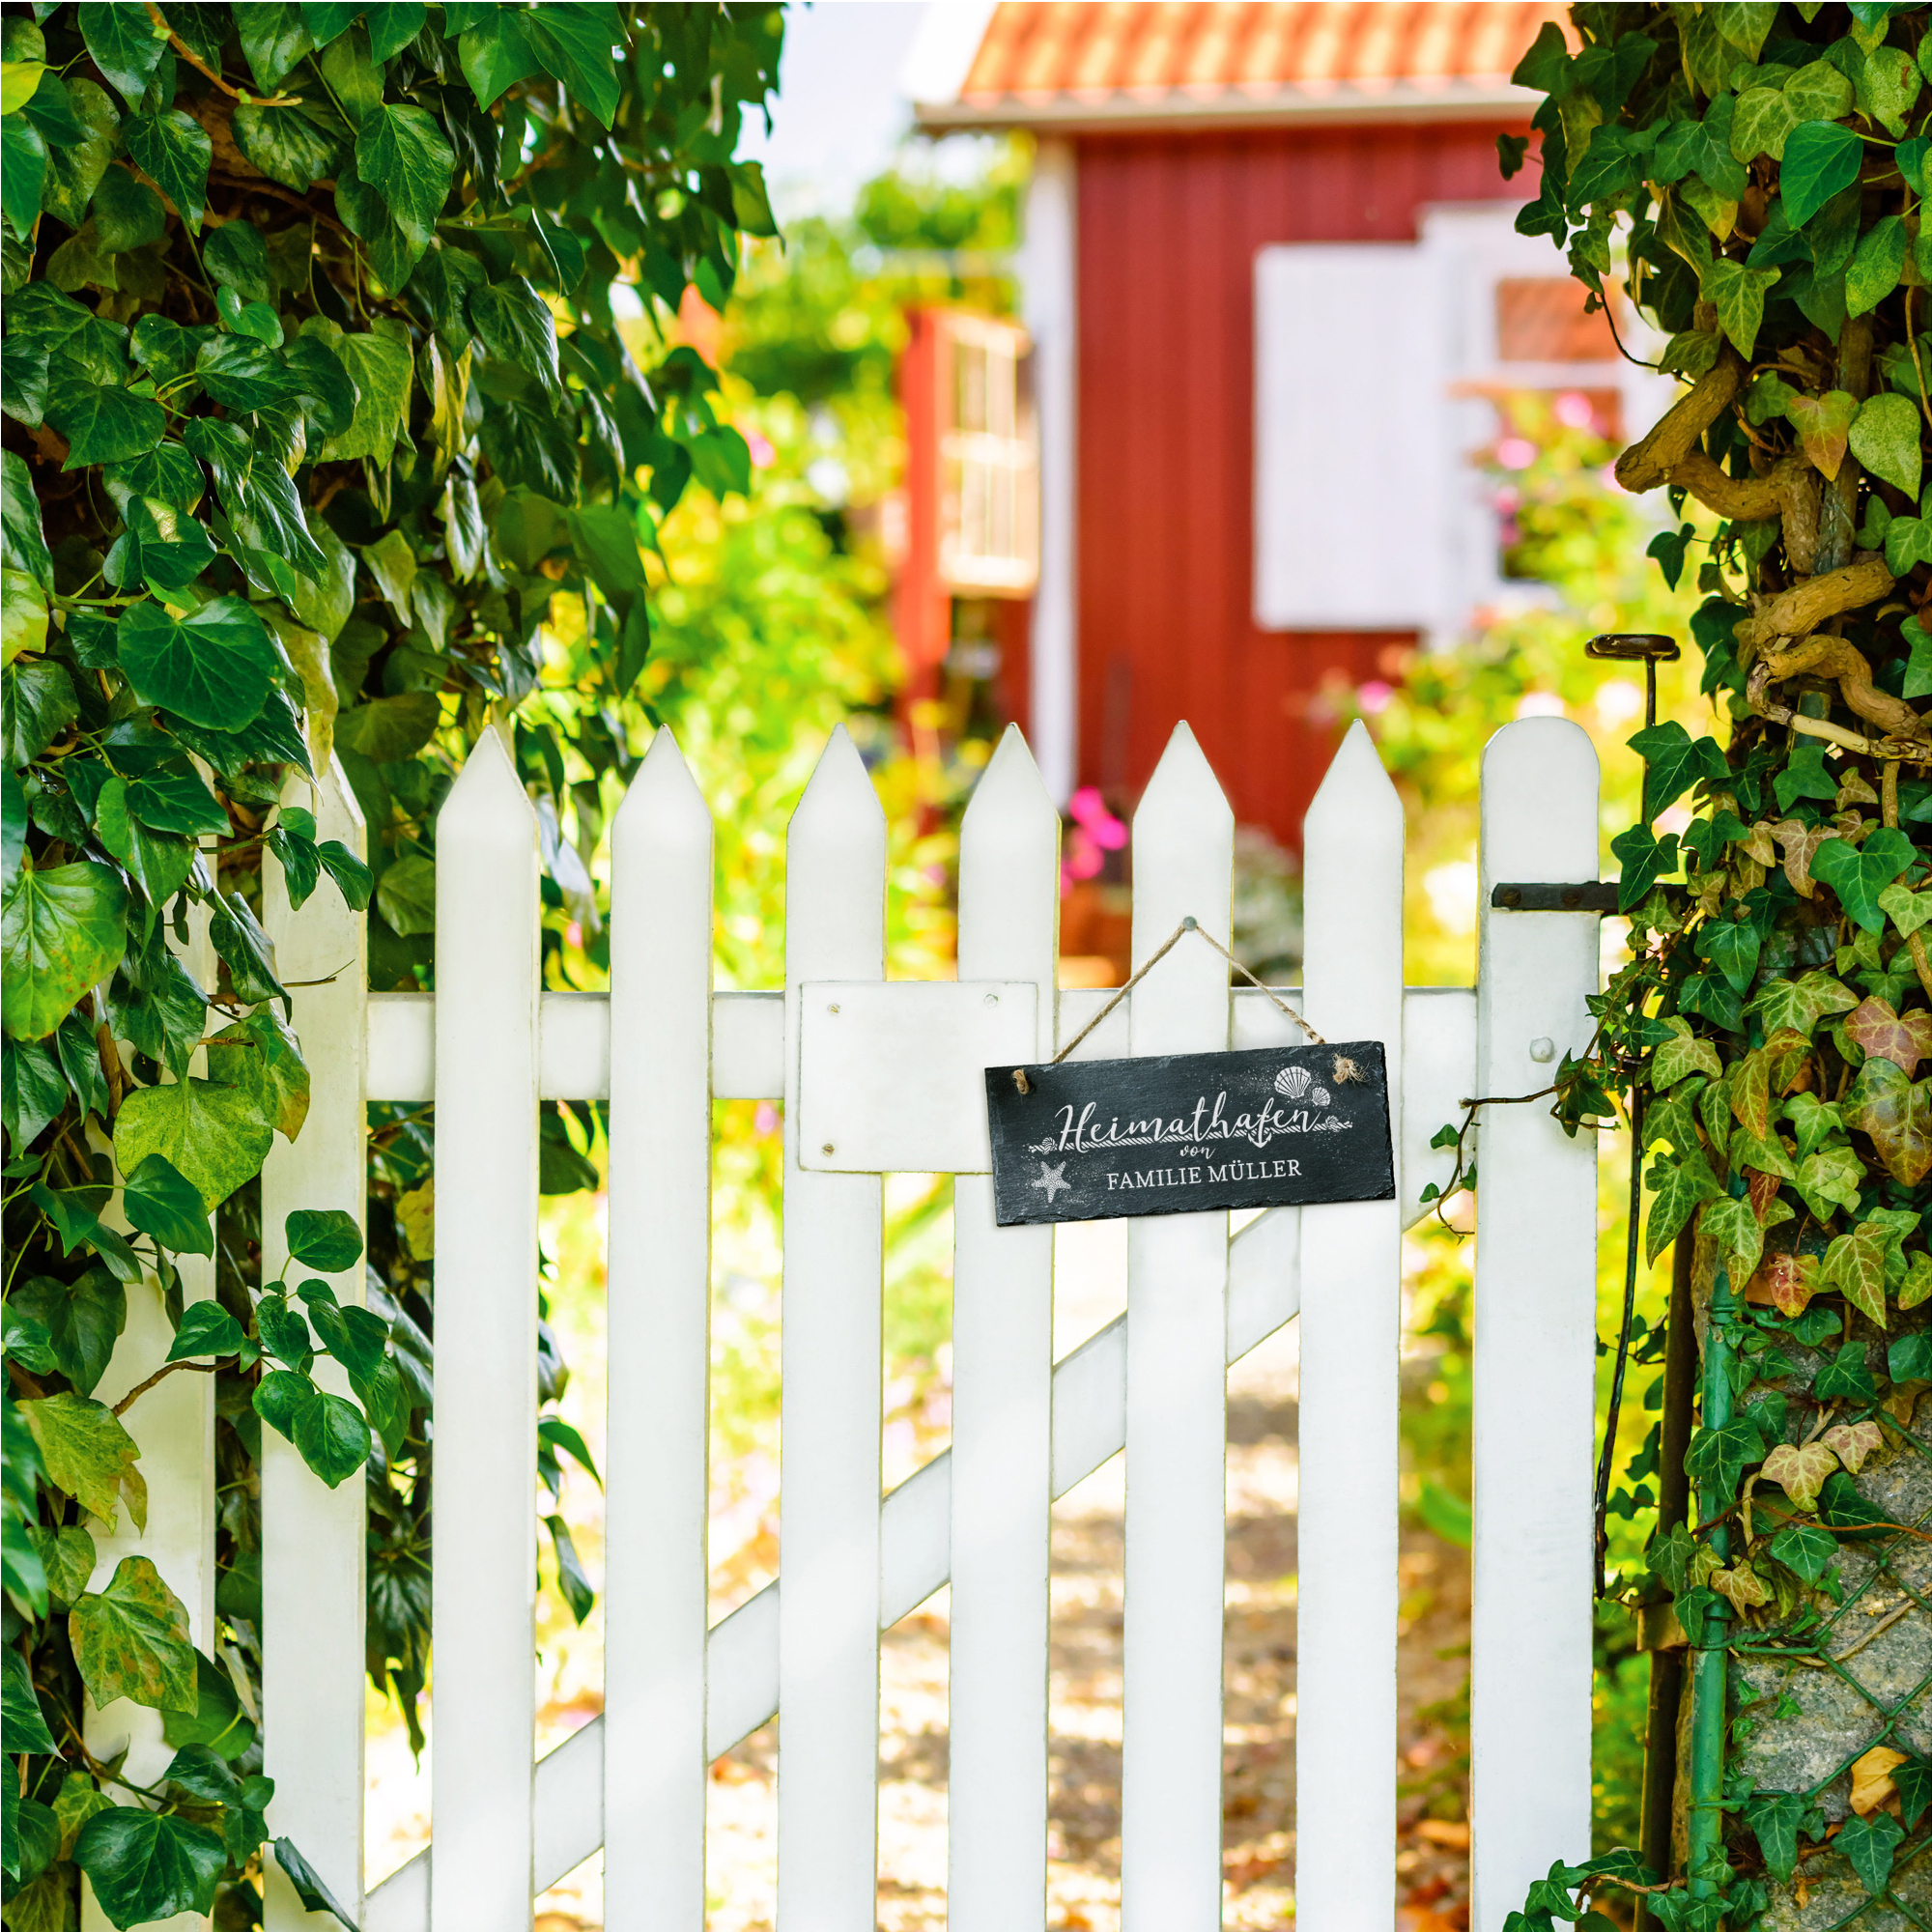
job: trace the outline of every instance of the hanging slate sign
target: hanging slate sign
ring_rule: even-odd
[[[1255,1207],[1391,1199],[1395,1191],[1385,1058],[1382,1043],[1372,1040],[1255,1050],[988,1068],[986,1078],[997,1223],[1002,1226],[1133,1217]]]

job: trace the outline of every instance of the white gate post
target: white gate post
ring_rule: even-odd
[[[1226,1299],[1229,1256],[1228,1214],[1224,1210],[1129,1221],[1124,1596],[1122,1921],[1124,1932],[1217,1932],[1221,1924],[1221,1788],[1225,1566]],[[1132,954],[1137,969],[1188,915],[1224,947],[1231,939],[1234,820],[1225,798],[1189,728],[1178,725],[1134,815]],[[1211,948],[1188,937],[1151,971],[1130,998],[1129,1050],[1134,1056],[1226,1050],[1230,1025],[1229,967]]]
[[[882,1189],[878,1175],[805,1171],[800,1164],[799,1043],[803,981],[883,978],[886,837],[884,813],[857,751],[842,725],[835,731],[791,819],[787,839],[785,1139],[783,1231],[780,1650],[779,1920],[788,1932],[870,1932],[876,1921],[876,1839],[882,1275]]]
[[[536,1478],[539,897],[537,822],[500,736],[486,729],[449,792],[437,821],[436,1174],[435,1492],[433,1572],[432,1932],[527,1932],[532,1917]]]
[[[1398,1449],[1402,1193],[1410,1183],[1398,1168],[1397,1200],[1303,1208],[1297,1552],[1296,1891],[1298,1921],[1329,1931],[1387,1932],[1395,1912],[1398,1565]],[[1385,1043],[1392,1128],[1401,1147],[1404,810],[1365,727],[1351,726],[1305,818],[1306,1017],[1330,1041],[1378,1038]]]
[[[1045,1921],[1053,1261],[1051,1227],[997,1228],[989,1174],[955,1176],[951,1567],[952,1584],[949,1923],[953,1932],[1036,1932]],[[1060,824],[1020,732],[1009,726],[975,790],[961,832],[958,975],[961,980],[1032,980],[1037,988],[1037,1056],[1054,1051]]]
[[[1482,1109],[1475,1273],[1473,1618],[1471,1676],[1473,1928],[1494,1932],[1553,1860],[1584,1861],[1591,1845],[1592,1503],[1596,1317],[1596,1139],[1587,1127],[1570,1139],[1543,1101]],[[1599,921],[1587,914],[1497,912],[1489,903],[1495,883],[1594,881],[1598,870],[1598,763],[1586,734],[1567,720],[1534,719],[1511,724],[1490,741],[1482,765],[1477,1093],[1484,1095],[1526,1094],[1549,1084],[1562,1054],[1587,1046],[1593,1023],[1583,1002],[1599,988]]]
[[[668,727],[659,729],[612,826],[606,1577],[605,1895],[609,1932],[703,1932],[705,1858],[711,983],[713,821]]]
[[[349,1913],[357,1914],[362,1893],[363,1732],[366,1606],[364,1474],[359,1470],[331,1491],[306,1467],[293,1444],[266,1427],[262,1434],[263,1707],[265,1769],[277,1784],[270,1820],[276,1834],[291,1837]],[[285,1216],[298,1209],[340,1209],[365,1227],[367,1181],[364,1037],[367,998],[366,922],[325,877],[299,910],[290,907],[281,867],[270,853],[264,859],[265,928],[275,945],[278,976],[285,981],[319,981],[294,989],[294,1026],[311,1075],[308,1112],[297,1142],[276,1141],[262,1170],[261,1206],[264,1276],[272,1280],[286,1263]],[[367,852],[364,823],[339,765],[331,762],[313,792],[306,780],[291,779],[285,802],[314,808],[319,839],[339,839],[359,857]],[[277,1862],[266,1861],[266,1923],[270,1932],[289,1932],[333,1923],[327,1913],[306,1914]],[[364,1264],[327,1278],[344,1306],[366,1301]],[[316,1379],[336,1395],[350,1394],[346,1374],[329,1358],[321,1358]]]

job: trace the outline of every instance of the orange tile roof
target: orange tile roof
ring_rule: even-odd
[[[923,127],[1102,125],[1178,121],[1427,118],[1528,107],[1535,97],[1509,85],[1507,75],[1547,20],[1565,26],[1565,9],[1529,0],[1290,0],[1290,4],[1257,4],[1250,0],[1006,0],[994,9],[956,100],[918,104]]]

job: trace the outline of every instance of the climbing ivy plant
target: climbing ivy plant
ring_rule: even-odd
[[[774,232],[758,167],[733,159],[743,120],[774,87],[782,16],[770,5],[49,4],[0,7],[0,511],[4,642],[5,1639],[4,1918],[22,1932],[73,1925],[81,1873],[115,1926],[213,1910],[225,1927],[260,1922],[263,1859],[276,1857],[309,1906],[331,1903],[297,1845],[266,1842],[260,1744],[259,1462],[265,1426],[287,1435],[323,1482],[369,1486],[369,1669],[414,1715],[427,1670],[433,1121],[419,1109],[374,1110],[369,1253],[342,1211],[291,1214],[284,1275],[264,1280],[256,1179],[275,1138],[300,1134],[309,1079],[263,915],[265,854],[296,907],[333,894],[366,916],[374,984],[427,987],[433,966],[435,810],[469,746],[490,727],[508,734],[544,827],[547,969],[554,983],[603,946],[582,852],[599,836],[598,779],[633,761],[617,710],[649,654],[645,555],[691,478],[720,494],[746,486],[748,446],[718,414],[716,375],[668,325],[691,289],[715,309],[730,296],[741,235]],[[147,1556],[99,1560],[95,1534],[145,1523],[147,1491],[128,1410],[170,1374],[213,1375],[219,1503],[216,1635],[197,1653],[185,1608]],[[82,1713],[120,1698],[157,1711],[173,1757],[153,1783],[89,1752]],[[132,1303],[146,1297],[176,1328],[166,1359],[111,1406],[99,1395]],[[335,761],[367,821],[367,858],[318,833],[313,785]],[[543,1126],[546,1191],[589,1183],[582,1135],[551,1107]],[[590,1595],[560,1518],[552,1518],[557,1581],[581,1618]],[[538,1461],[553,1492],[582,1441],[549,1413]],[[367,1307],[342,1302],[318,1276],[367,1267]],[[185,1296],[181,1257],[213,1258],[213,1296]],[[569,679],[546,656],[547,624],[570,629]],[[565,1370],[545,1334],[542,1394],[560,1394]],[[316,1378],[322,1355],[338,1362],[354,1399]]]
[[[1509,1923],[1538,1932],[1610,1896],[1673,1928],[1847,1922],[1900,1907],[1923,1923],[1932,1770],[1923,1748],[1925,1597],[1932,1278],[1932,968],[1924,933],[1932,912],[1932,498],[1925,457],[1932,421],[1932,228],[1920,224],[1932,175],[1932,16],[1922,6],[1810,4],[1577,5],[1570,35],[1547,25],[1516,77],[1540,92],[1537,193],[1517,224],[1560,245],[1598,306],[1620,281],[1685,392],[1615,466],[1625,490],[1657,494],[1670,521],[1651,549],[1671,582],[1690,572],[1705,598],[1692,623],[1716,724],[1702,737],[1664,723],[1631,739],[1647,771],[1640,821],[1613,839],[1631,952],[1598,1003],[1600,1042],[1565,1084],[1573,1118],[1606,1118],[1611,1098],[1640,1125],[1649,1259],[1687,1243],[1672,1317],[1698,1385],[1681,1474],[1660,1463],[1664,1417],[1632,1468],[1626,1506],[1656,1514],[1643,1575],[1623,1581],[1655,1624],[1662,1598],[1688,1651],[1690,1703],[1674,1813],[1635,1850],[1551,1871]],[[1504,172],[1525,164],[1528,142],[1503,138]]]

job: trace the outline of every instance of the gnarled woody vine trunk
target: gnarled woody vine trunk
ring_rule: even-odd
[[[1618,1897],[1670,1927],[1893,1925],[1932,1918],[1932,971],[1923,931],[1932,917],[1932,505],[1921,498],[1932,369],[1932,233],[1920,233],[1932,111],[1927,9],[1861,4],[1577,6],[1570,38],[1548,26],[1516,76],[1540,91],[1541,187],[1518,226],[1550,236],[1600,299],[1620,253],[1628,290],[1689,387],[1615,468],[1627,490],[1663,493],[1677,526],[1653,548],[1673,579],[1694,556],[1711,733],[1657,724],[1631,741],[1647,765],[1642,821],[1615,838],[1632,954],[1605,992],[1597,1063],[1574,1077],[1642,1100],[1648,1256],[1694,1244],[1675,1320],[1695,1324],[1697,1401],[1685,1460],[1690,1493],[1654,1523],[1642,1571],[1621,1586],[1687,1647],[1678,1763],[1673,1817],[1646,1820],[1645,1848],[1553,1871],[1524,1904],[1527,1928],[1575,1916],[1574,1894]],[[1658,815],[1689,799],[1683,831],[1659,833]],[[1506,136],[1505,170],[1527,158]]]

